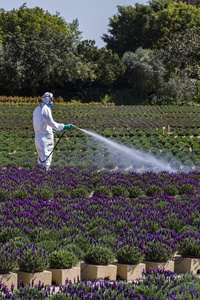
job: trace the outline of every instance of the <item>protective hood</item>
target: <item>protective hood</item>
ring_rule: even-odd
[[[43,95],[42,100],[42,102],[46,103],[48,105],[51,100],[53,96],[53,94],[49,92],[47,92]]]

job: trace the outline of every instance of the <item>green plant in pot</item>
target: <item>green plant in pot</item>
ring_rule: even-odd
[[[82,249],[74,243],[68,243],[65,247],[64,245],[64,249],[69,252],[71,253],[72,252],[74,253],[78,260],[78,261],[83,260],[84,255],[85,255],[84,251],[80,250]]]
[[[8,273],[13,271],[17,269],[18,265],[18,255],[19,255],[18,251],[13,250],[13,246],[12,248],[9,244],[3,245],[3,243],[0,247],[0,274]]]
[[[53,251],[50,255],[50,259],[49,264],[51,269],[66,269],[71,268],[71,267],[76,265],[78,261],[78,259],[76,255],[72,252],[68,251],[64,249],[60,249],[56,251]]]
[[[164,242],[158,241],[152,241],[147,244],[147,248],[145,252],[145,259],[146,261],[161,262],[166,262],[173,259],[174,252],[175,252],[172,246],[170,245],[165,244]]]
[[[115,256],[111,248],[109,248],[99,245],[94,245],[90,246],[85,255],[84,258],[85,263],[89,264],[102,265],[107,265],[113,262],[115,257]]]
[[[49,252],[47,249],[39,248],[38,245],[34,244],[33,246],[26,246],[19,260],[19,267],[20,271],[29,272],[29,273],[33,273],[37,272],[42,271],[46,268],[47,268],[49,264],[48,259],[49,261]]]
[[[193,257],[200,258],[200,251],[199,238],[199,234],[194,233],[196,232],[191,232],[187,231],[189,232],[184,232],[182,235],[181,240],[179,243],[178,249],[178,253],[182,255],[184,257]]]
[[[117,251],[116,253],[116,257],[119,263],[127,264],[136,265],[140,263],[144,260],[144,255],[140,249],[134,246],[126,245],[124,246],[120,246]]]

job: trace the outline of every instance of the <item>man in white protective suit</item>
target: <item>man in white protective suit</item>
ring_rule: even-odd
[[[52,115],[51,109],[53,106],[53,93],[46,92],[43,96],[41,105],[36,108],[33,113],[33,123],[35,134],[35,144],[38,155],[38,165],[48,170],[51,164],[54,145],[54,141],[53,130],[61,131],[64,129],[70,130],[72,126],[71,124],[65,125],[62,123],[58,123],[53,120]]]

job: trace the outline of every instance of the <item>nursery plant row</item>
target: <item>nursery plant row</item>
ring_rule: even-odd
[[[114,281],[106,280],[90,281],[86,280],[73,283],[67,280],[66,281],[65,285],[60,285],[57,291],[53,285],[53,287],[45,286],[40,283],[33,287],[32,285],[23,287],[19,285],[19,289],[13,292],[9,290],[4,286],[0,286],[3,290],[3,294],[0,299],[30,300],[32,299],[37,300],[46,299],[53,300],[57,299],[68,300],[77,299],[94,300],[101,299],[106,300],[111,299],[122,300],[126,300],[130,299],[135,300],[169,300],[184,299],[182,300],[191,299],[199,299],[200,291],[200,285],[199,278],[189,274],[181,275],[177,277],[169,271],[164,271],[159,269],[157,270],[143,271],[143,279],[128,283],[124,281]]]
[[[91,264],[108,264],[114,261],[133,265],[146,261],[163,263],[172,260],[176,263],[176,257],[182,258],[190,255],[200,260],[199,201],[200,194],[199,151],[199,140],[200,132],[198,119],[199,107],[154,107],[150,106],[124,107],[92,105],[56,105],[53,114],[55,121],[74,124],[79,127],[97,133],[121,146],[123,151],[112,148],[75,128],[66,132],[65,137],[61,139],[54,152],[51,170],[47,172],[37,167],[37,155],[34,144],[34,133],[32,125],[32,113],[35,105],[0,105],[1,125],[0,148],[0,273],[19,270],[31,273],[41,269],[58,268],[68,268],[82,261]],[[103,280],[91,282],[87,280],[79,280],[75,283],[67,282],[57,290],[43,285],[21,287],[16,291],[8,291],[6,287],[0,283],[0,299],[138,299],[142,300],[173,299],[199,299],[200,287],[197,277],[190,275],[183,275],[178,278],[168,271],[158,270],[143,271],[143,277],[134,283],[118,281]],[[55,143],[61,135],[55,133]],[[143,160],[137,159],[138,155],[142,155]],[[170,133],[167,126],[170,125]]]
[[[154,136],[152,130],[152,136],[145,136],[137,135],[137,131],[134,136],[116,136],[115,132],[111,137],[107,137],[104,131],[101,135],[110,141],[114,141],[117,146],[122,146],[122,148],[112,148],[107,144],[85,134],[73,128],[70,132],[67,132],[65,137],[60,140],[55,149],[53,156],[53,165],[66,165],[92,166],[99,170],[106,169],[111,170],[116,169],[124,171],[129,170],[137,172],[154,171],[160,171],[157,164],[152,163],[152,159],[156,158],[157,160],[170,169],[174,169],[180,171],[186,171],[199,170],[200,161],[199,136],[171,136],[167,137],[154,131]],[[11,164],[17,166],[32,167],[37,165],[37,155],[35,147],[33,131],[21,131],[2,131],[0,137],[0,167],[6,166]],[[61,135],[55,134],[55,144]],[[130,151],[132,155],[124,155],[125,151]],[[136,159],[138,155],[141,155],[141,160]],[[146,155],[149,156],[146,161]]]
[[[142,129],[148,132],[152,130],[162,131],[162,128],[165,127],[167,133],[167,125],[170,125],[171,130],[178,136],[180,130],[184,131],[182,135],[191,135],[192,131],[194,132],[199,129],[199,119],[200,107],[193,107],[161,106],[163,107],[155,106],[117,106],[77,105],[70,104],[66,105],[60,104],[55,104],[55,108],[52,110],[54,118],[59,122],[70,123],[82,128],[86,128],[90,130],[99,131],[107,130],[111,129],[120,133],[131,133],[136,131]],[[1,130],[19,130],[21,129],[32,130],[32,115],[33,111],[38,104],[36,105],[0,105]]]
[[[177,250],[182,254],[188,254],[184,247],[188,248],[191,254],[200,257],[199,242],[199,201],[200,185],[198,172],[170,174],[166,172],[157,173],[149,172],[142,174],[131,172],[127,174],[119,172],[112,173],[108,172],[96,172],[91,168],[69,167],[55,167],[48,172],[35,168],[31,169],[8,167],[0,170],[1,179],[0,200],[1,218],[0,223],[1,227],[0,240],[2,244],[8,243],[12,237],[12,243],[17,244],[44,242],[45,247],[54,249],[60,243],[64,245],[75,244],[85,252],[90,245],[99,244],[111,248],[114,252],[119,248],[127,243],[141,250],[148,260],[161,261],[169,260]],[[78,258],[83,258],[81,252]],[[188,247],[188,240],[190,241],[190,247]]]
[[[185,173],[181,172],[172,174],[165,172],[156,173],[148,172],[141,174],[133,172],[126,173],[118,172],[98,172],[91,168],[54,166],[49,172],[36,168],[20,168],[9,166],[0,169],[1,186],[0,193],[0,271],[12,271],[18,269],[25,271],[33,272],[39,269],[61,267],[59,268],[69,267],[81,261],[93,264],[109,263],[115,260],[130,264],[137,264],[145,260],[149,261],[164,262],[171,260],[175,254],[184,255],[190,255],[200,258],[199,206],[200,180],[200,173],[196,172]],[[132,284],[116,282],[112,290],[111,284],[105,281],[101,283],[102,288],[98,292],[102,299],[146,299],[151,296],[151,299],[175,299],[176,294],[181,292],[183,277],[177,281],[170,273],[152,271],[142,279],[144,283]],[[65,299],[71,299],[85,296],[85,299],[97,299],[96,290],[88,291],[90,285],[86,282],[81,296],[79,292],[84,283],[80,282],[74,285],[68,284],[59,291],[67,295],[59,295]],[[23,293],[25,300],[31,292],[35,299],[42,299],[46,297],[55,297],[44,287],[34,288],[30,287],[13,292],[20,297],[11,299],[20,299]],[[186,277],[185,287],[183,295],[193,295],[193,299],[198,299],[199,287],[194,278]],[[155,298],[161,291],[161,286],[158,290],[158,280],[160,280],[162,287],[163,298]],[[107,291],[107,284],[111,292],[106,296],[101,294],[103,289]],[[148,283],[153,282],[153,290],[147,292]],[[2,299],[8,293],[2,285]],[[73,297],[71,290],[72,286],[76,292]],[[171,284],[167,284],[167,278],[171,280]],[[188,280],[191,289],[187,288]],[[123,286],[123,290],[117,288]]]
[[[80,128],[85,128],[101,135],[106,138],[114,141],[138,152],[143,151],[162,161],[172,169],[180,171],[185,171],[198,170],[200,161],[199,139],[200,133],[198,116],[200,107],[179,107],[171,106],[167,107],[141,106],[125,107],[93,105],[89,105],[57,104],[53,112],[54,119],[60,122],[71,123]],[[114,151],[113,156],[109,154],[109,149],[104,145],[93,139],[74,127],[72,130],[67,132],[68,139],[62,139],[58,145],[54,154],[53,164],[68,165],[76,165],[77,161],[81,166],[96,166],[97,170],[105,168],[111,170],[116,168],[120,170],[128,170],[142,172],[156,169],[155,164],[145,164],[132,158],[124,159],[122,153]],[[25,166],[30,167],[34,166],[37,160],[34,143],[34,134],[32,122],[32,114],[36,105],[0,105],[1,124],[0,147],[0,167],[12,164],[18,166]],[[96,150],[103,147],[107,149],[108,153]],[[59,135],[55,135],[55,141],[59,139]],[[86,143],[91,146],[89,147],[80,143]],[[90,147],[95,146],[97,149]]]

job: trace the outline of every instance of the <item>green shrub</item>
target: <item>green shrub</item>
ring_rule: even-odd
[[[187,238],[183,238],[183,239],[180,243],[178,249],[178,253],[182,255],[194,256],[195,257],[200,258],[200,253],[199,240],[197,238],[193,237],[185,237]]]
[[[49,190],[49,187],[45,187],[41,188],[41,189],[37,191],[37,196],[43,199],[49,199],[53,198],[54,195],[52,191]]]
[[[187,184],[184,184],[180,186],[179,187],[179,193],[181,194],[190,193],[194,193],[196,191],[196,187],[192,185],[185,183]]]
[[[37,243],[38,247],[42,248],[46,248],[48,250],[53,251],[58,249],[60,244],[59,245],[59,241],[57,240],[51,239],[53,240],[43,240]]]
[[[151,148],[151,153],[152,155],[156,155],[160,153],[159,149],[153,148],[152,150]]]
[[[129,191],[129,197],[132,198],[136,198],[141,196],[145,194],[144,193],[142,189],[138,187],[134,187],[136,186],[132,187]]]
[[[20,190],[16,190],[13,194],[13,198],[22,199],[23,199],[27,198],[29,194],[28,191],[23,189],[18,189]]]
[[[108,248],[98,245],[92,245],[88,250],[85,255],[84,258],[85,263],[98,265],[105,264],[109,264],[114,261],[114,254],[112,250],[113,249]]]
[[[89,243],[88,242],[88,238],[87,236],[83,236],[80,232],[80,234],[77,234],[73,240],[74,244],[75,243],[85,254],[89,248],[91,244]]]
[[[10,190],[5,188],[1,188],[0,191],[0,199],[3,200],[7,200],[8,197],[10,197]]]
[[[33,273],[44,269],[48,267],[49,252],[46,249],[40,248],[36,245],[32,245],[34,246],[27,247],[24,249],[23,250],[22,256],[20,257],[19,264],[19,269],[22,271]]]
[[[116,186],[112,188],[113,197],[114,196],[121,196],[125,194],[129,194],[128,193],[124,186],[120,185],[118,186]]]
[[[2,230],[0,232],[0,243],[5,243],[9,241],[9,240],[13,238],[20,237],[22,236],[22,232],[19,228],[15,227],[16,228],[8,227],[4,227],[6,228],[2,228]]]
[[[179,231],[179,234],[182,234],[190,231],[191,232],[196,232],[194,233],[198,234],[199,230],[198,228],[191,225],[185,225],[184,227],[183,225]],[[193,219],[193,216],[191,216],[191,219]]]
[[[2,245],[4,244],[0,245],[0,275],[3,271],[4,272],[14,271],[18,266],[18,255],[14,248],[8,244],[4,245]]]
[[[175,196],[179,194],[179,192],[177,188],[175,186],[171,185],[166,185],[164,189],[164,193],[170,196]]]
[[[110,196],[111,197],[113,195],[111,190],[109,188],[102,186],[101,187],[95,188],[93,196],[100,195],[100,194]]]
[[[127,264],[136,265],[140,263],[144,260],[144,256],[139,248],[134,247],[127,244],[128,245],[122,246],[118,249],[116,253],[116,257],[119,263],[123,263]]]
[[[76,188],[71,191],[71,196],[73,197],[81,195],[84,196],[88,197],[89,196],[89,192],[86,188],[82,187],[78,188]]]
[[[169,260],[173,259],[174,252],[170,246],[159,241],[152,241],[147,244],[147,250],[145,254],[145,260],[149,261],[160,262],[165,262]]]
[[[64,245],[63,249],[71,253],[74,253],[77,258],[79,261],[82,260],[83,260],[84,256],[85,253],[82,251],[80,247],[73,243],[67,243],[66,246]]]
[[[27,236],[23,236],[25,237],[16,237],[9,239],[9,246],[13,248],[13,249],[17,251],[18,250],[21,248],[22,250],[26,245],[30,245],[30,241]]]
[[[104,166],[105,168],[110,169],[114,169],[116,166],[116,162],[114,162],[110,160],[106,162]]]
[[[50,259],[49,264],[50,268],[55,269],[64,269],[71,268],[71,267],[76,265],[78,261],[78,259],[73,252],[68,251],[63,249],[58,249],[60,250],[55,251],[50,254]]]
[[[161,187],[158,186],[154,184],[147,186],[146,193],[148,196],[153,196],[153,195],[162,193],[162,191]]]

